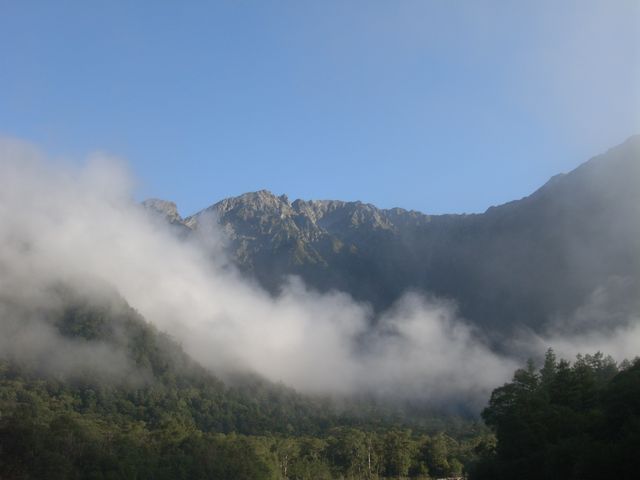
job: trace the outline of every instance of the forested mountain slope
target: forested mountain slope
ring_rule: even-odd
[[[138,478],[195,479],[313,479],[418,476],[428,472],[447,474],[459,473],[474,457],[473,449],[488,433],[474,422],[436,420],[429,429],[371,403],[336,404],[328,399],[305,397],[282,385],[275,385],[256,377],[238,378],[228,385],[191,360],[174,340],[152,327],[118,295],[107,288],[89,296],[56,284],[47,293],[48,305],[34,307],[0,296],[0,308],[5,314],[4,339],[17,345],[17,349],[4,348],[0,360],[0,477],[4,479]],[[28,351],[19,347],[25,338],[32,342]],[[48,345],[36,344],[39,335]]]

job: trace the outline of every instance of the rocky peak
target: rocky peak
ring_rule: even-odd
[[[155,198],[151,198],[146,200],[141,203],[147,209],[157,214],[164,216],[171,223],[182,223],[182,218],[179,214],[177,209],[177,205],[173,202]]]
[[[244,228],[239,229],[239,222],[247,226],[251,223],[252,237],[257,227],[261,233],[272,232],[276,225],[283,227],[290,233],[305,239],[318,239],[326,234],[343,233],[349,230],[355,231],[362,228],[393,231],[397,228],[396,222],[405,223],[404,218],[417,224],[428,220],[428,216],[415,212],[410,212],[400,209],[384,210],[367,203],[356,201],[349,202],[336,200],[304,200],[300,199],[290,202],[286,195],[278,196],[267,190],[258,190],[222,200],[202,211],[186,219],[186,224],[197,229],[198,220],[204,213],[214,213],[223,226],[233,224],[236,232],[242,230],[249,234]]]
[[[267,190],[261,190],[259,191],[246,193],[236,197],[231,197],[223,200],[211,206],[206,210],[214,210],[221,216],[231,212],[244,214],[241,216],[254,216],[260,213],[278,214],[283,213],[290,213],[291,206],[286,195],[277,196]]]

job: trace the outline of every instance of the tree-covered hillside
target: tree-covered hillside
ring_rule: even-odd
[[[122,300],[110,295],[98,301],[57,288],[61,308],[41,312],[42,322],[54,327],[76,359],[73,368],[51,372],[44,358],[10,355],[0,361],[0,479],[72,478],[263,479],[381,478],[444,476],[461,473],[474,459],[474,448],[486,437],[487,431],[472,422],[436,419],[429,424],[365,402],[337,405],[330,400],[306,397],[290,389],[253,377],[244,377],[228,385],[192,361],[172,339],[153,328]],[[80,355],[93,351],[96,355],[108,347],[112,359],[122,355],[128,367],[117,372]]]

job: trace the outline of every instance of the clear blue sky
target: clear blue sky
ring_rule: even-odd
[[[484,211],[488,206],[527,195],[555,173],[565,171],[640,131],[640,2],[636,0],[570,1],[338,1],[70,1],[0,0],[0,134],[32,142],[51,154],[80,158],[96,149],[126,158],[139,181],[136,197],[156,196],[176,201],[182,214],[189,214],[223,197],[264,188],[296,198],[358,199],[384,207],[401,206],[431,213]]]

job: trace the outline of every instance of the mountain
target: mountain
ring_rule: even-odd
[[[358,300],[370,302],[377,311],[384,310],[409,289],[455,300],[462,316],[496,338],[526,327],[541,332],[549,328],[577,329],[600,324],[621,323],[640,311],[638,291],[640,286],[640,136],[636,136],[617,147],[590,160],[569,173],[557,175],[528,197],[490,208],[480,215],[430,215],[402,209],[379,209],[368,203],[330,200],[290,202],[285,195],[277,196],[265,190],[223,200],[183,220],[174,208],[161,203],[147,204],[173,222],[193,231],[202,230],[212,221],[218,222],[227,237],[230,254],[241,270],[275,294],[287,275],[299,275],[309,285],[321,291],[335,289],[348,292]]]

